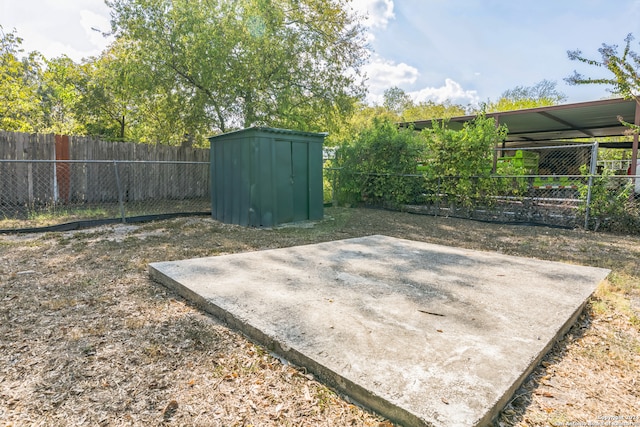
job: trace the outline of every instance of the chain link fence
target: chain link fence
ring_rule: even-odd
[[[529,223],[572,228],[603,229],[621,232],[640,232],[640,178],[627,175],[627,170],[611,169],[611,166],[627,166],[627,162],[597,162],[598,144],[572,144],[527,148],[504,148],[495,150],[493,169],[482,175],[470,176],[432,176],[429,163],[420,165],[416,174],[357,173],[332,167],[326,170],[325,183],[331,186],[332,203],[362,203],[389,207],[416,213],[506,223]]]
[[[582,144],[524,149],[503,148],[495,151],[494,170],[481,176],[430,176],[428,164],[418,167],[418,173],[410,175],[378,174],[355,174],[348,171],[329,167],[325,169],[324,202],[336,205],[353,202],[344,199],[344,188],[358,188],[358,203],[386,206],[413,212],[499,222],[534,223],[556,226],[640,232],[640,178],[627,175],[629,161],[596,161],[597,146]],[[54,226],[80,221],[129,221],[166,215],[207,214],[211,212],[210,162],[81,160],[0,160],[0,230],[11,231]],[[378,191],[382,182],[386,191]]]
[[[95,221],[113,219],[124,222],[128,219],[161,215],[211,212],[209,162],[134,161],[14,160],[0,160],[0,230],[11,230],[52,226],[73,221]]]

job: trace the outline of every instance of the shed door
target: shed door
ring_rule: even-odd
[[[308,144],[304,142],[277,140],[275,144],[275,164],[274,170],[277,207],[277,214],[276,223],[284,223],[309,219],[308,156]]]
[[[308,144],[305,142],[292,142],[291,147],[292,169],[293,199],[293,213],[294,221],[309,220],[309,195],[308,172]]]

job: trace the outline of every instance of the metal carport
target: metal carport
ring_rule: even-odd
[[[620,122],[619,117],[625,121],[640,126],[640,111],[639,102],[634,99],[628,99],[616,98],[603,100],[491,113],[487,113],[486,116],[495,118],[497,123],[506,125],[508,129],[508,134],[504,145],[511,147],[525,146],[529,147],[552,141],[562,141],[584,138],[597,138],[629,135],[630,129]],[[637,175],[636,169],[638,154],[638,133],[634,132],[633,141],[612,143],[602,142],[598,145],[607,148],[632,148],[632,153],[631,175]],[[441,123],[443,119],[429,120],[400,123],[400,127],[408,127],[412,125],[416,130],[431,128],[434,122]],[[454,117],[447,119],[449,128],[456,130],[461,129],[464,123],[474,119],[475,115]]]

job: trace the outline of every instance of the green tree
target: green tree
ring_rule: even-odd
[[[601,56],[599,60],[585,57],[579,49],[567,51],[569,59],[597,67],[606,69],[614,75],[611,77],[604,77],[598,78],[586,77],[574,70],[573,75],[565,79],[566,82],[573,85],[592,84],[602,84],[610,86],[610,92],[617,95],[630,99],[637,98],[640,93],[640,55],[631,49],[631,42],[635,39],[631,33],[626,36],[624,48],[621,54],[618,51],[618,45],[613,45],[603,44],[598,50]]]
[[[507,111],[514,110],[555,105],[559,104],[567,99],[566,95],[557,90],[557,83],[545,79],[532,86],[516,86],[515,88],[504,91],[496,102],[488,102],[484,107],[484,111],[489,112]]]
[[[361,27],[342,2],[334,0],[320,2],[316,0],[220,0],[209,1],[163,0],[152,2],[141,0],[111,0],[113,30],[117,37],[137,41],[129,45],[139,74],[156,77],[167,84],[164,89],[180,94],[188,109],[201,110],[209,132],[259,125],[285,125],[312,131],[337,117],[342,111],[353,107],[352,99],[363,97],[364,87],[357,83],[360,68],[368,53]]]
[[[20,58],[24,51],[21,46],[23,40],[16,35],[16,30],[6,33],[0,25],[0,129],[8,131],[35,132],[40,130],[42,123],[42,113],[40,96],[38,92],[41,70],[41,57],[37,52],[32,52]]]
[[[77,66],[78,71],[75,75],[75,86],[78,96],[75,105],[75,115],[83,124],[86,133],[112,140],[124,140],[148,143],[159,143],[177,145],[188,140],[201,146],[212,133],[207,126],[206,114],[202,97],[197,93],[187,90],[161,68],[152,66],[146,67],[140,51],[136,46],[138,42],[121,36],[97,58],[90,58]]]
[[[384,91],[383,100],[383,108],[387,110],[390,114],[397,116],[398,121],[409,122],[421,120],[440,119],[465,115],[465,107],[446,101],[443,103],[435,103],[434,101],[414,102],[410,95],[398,87],[393,87]]]
[[[326,144],[340,145],[356,140],[362,132],[368,131],[377,122],[385,121],[396,122],[414,122],[420,120],[426,120],[447,118],[464,115],[465,111],[464,107],[448,102],[437,104],[432,101],[414,103],[408,94],[396,87],[385,91],[383,105],[377,105],[373,106],[365,104],[354,98],[350,99],[351,107],[342,108],[344,112],[351,111],[351,113],[343,116],[335,131],[330,132]]]
[[[81,66],[66,56],[63,56],[45,61],[45,68],[42,74],[39,92],[42,100],[43,122],[43,132],[73,135],[80,135],[86,132],[85,127],[79,122],[77,114],[81,104],[81,95],[78,89],[78,85],[81,78]]]
[[[393,87],[386,90],[383,95],[383,107],[394,113],[399,116],[402,116],[405,111],[410,108],[414,105],[413,101],[409,95],[403,90],[397,87]]]
[[[441,119],[445,119],[457,116],[461,116],[465,115],[465,108],[460,105],[451,103],[450,101],[438,104],[432,101],[426,101],[415,104],[404,110],[402,117],[402,121],[409,122],[414,122],[420,120]]]
[[[599,78],[585,77],[574,70],[573,75],[565,79],[569,84],[577,85],[588,84],[601,84],[608,85],[611,93],[629,99],[633,99],[640,104],[640,55],[631,49],[631,42],[635,39],[630,32],[625,39],[625,45],[621,55],[618,51],[618,45],[603,44],[598,51],[601,56],[601,60],[586,58],[580,50],[567,51],[569,59],[577,61],[600,68],[606,68],[613,76]],[[640,132],[640,127],[619,117],[618,120],[634,132]],[[632,156],[631,172],[637,174],[636,165],[636,156]]]
[[[76,84],[80,97],[77,113],[90,135],[98,136],[111,140],[123,141],[132,139],[130,129],[134,126],[140,92],[140,83],[145,79],[128,56],[127,46],[124,40],[119,40],[102,53],[99,57],[90,59],[81,65],[79,75]]]
[[[337,146],[347,145],[359,139],[361,134],[368,131],[378,123],[387,121],[392,123],[396,123],[402,121],[400,116],[382,106],[377,105],[375,106],[368,105],[358,100],[354,99],[352,101],[351,113],[343,116],[339,124],[334,132],[329,132],[328,136],[325,140],[325,145],[339,145]]]

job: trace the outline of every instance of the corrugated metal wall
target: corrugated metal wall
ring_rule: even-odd
[[[323,219],[322,172],[322,146],[325,134],[310,133],[270,128],[250,128],[244,130],[216,136],[211,138],[212,216],[222,222],[247,226],[264,227],[297,221]]]

